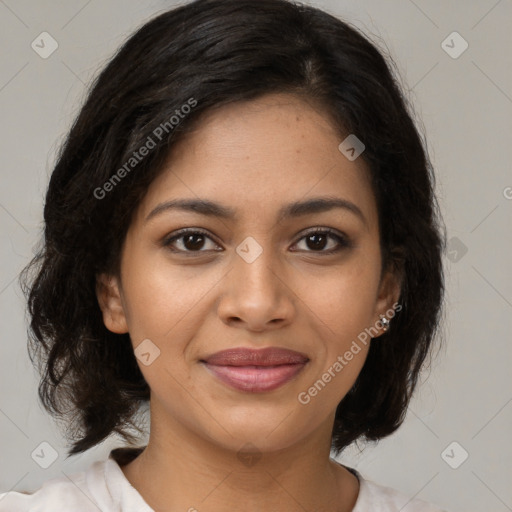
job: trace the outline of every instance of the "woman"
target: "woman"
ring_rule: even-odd
[[[221,511],[232,505],[248,511],[440,511],[435,507],[364,479],[360,473],[331,459],[355,440],[381,440],[401,426],[420,371],[431,350],[440,315],[443,292],[441,256],[444,240],[437,211],[431,165],[401,90],[382,54],[355,28],[317,9],[281,0],[199,0],[157,16],[135,33],[100,74],[67,138],[52,175],[46,197],[44,247],[27,268],[23,280],[32,320],[31,357],[44,367],[39,392],[46,408],[69,422],[70,455],[84,452],[116,432],[133,446],[138,440],[127,429],[137,426],[137,414],[149,400],[151,427],[147,446],[119,448],[74,477],[49,480],[33,494],[3,493],[0,510],[161,511]]]

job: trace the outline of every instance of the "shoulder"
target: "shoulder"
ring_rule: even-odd
[[[0,493],[0,512],[54,512],[62,510],[64,505],[67,512],[115,512],[124,511],[153,512],[137,491],[129,482],[124,475],[120,466],[138,454],[143,448],[120,448],[111,451],[108,459],[95,461],[84,471],[48,480],[33,493],[15,492]]]
[[[369,480],[364,479],[357,471],[356,474],[360,482],[360,491],[353,512],[365,512],[369,510],[373,512],[446,512],[435,505],[431,504],[419,499],[412,499],[401,492],[391,488],[383,486]]]
[[[97,512],[103,510],[98,502],[98,495],[95,488],[100,480],[98,478],[104,471],[105,462],[99,462],[94,463],[85,471],[50,479],[46,481],[36,490],[30,493],[13,491],[0,493],[0,512],[53,512],[66,504],[66,509],[71,511],[76,510],[83,512]]]

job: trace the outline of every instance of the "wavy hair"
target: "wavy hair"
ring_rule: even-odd
[[[96,278],[102,271],[119,276],[121,248],[133,215],[150,184],[159,173],[172,146],[201,120],[202,114],[229,103],[254,99],[269,93],[291,93],[323,106],[342,134],[354,133],[367,146],[361,157],[367,162],[378,209],[383,265],[401,272],[402,286],[399,302],[403,307],[379,342],[372,343],[364,366],[351,390],[337,406],[331,444],[337,455],[354,440],[377,440],[394,432],[402,424],[410,400],[439,329],[444,289],[442,258],[445,238],[434,190],[434,176],[425,141],[415,123],[413,107],[402,89],[394,61],[355,27],[319,9],[286,0],[198,0],[157,15],[128,38],[95,79],[74,122],[60,148],[47,191],[44,209],[44,233],[39,251],[22,272],[20,282],[28,304],[30,319],[28,350],[31,360],[40,369],[39,398],[48,412],[66,423],[66,436],[72,444],[67,456],[86,451],[115,432],[131,443],[136,440],[129,428],[142,432],[136,421],[137,413],[149,400],[149,387],[139,369],[128,334],[114,334],[105,327],[96,294]],[[156,144],[131,172],[119,171],[151,137]],[[154,131],[179,114],[192,97],[197,104],[157,138]],[[112,182],[114,173],[123,178]]]

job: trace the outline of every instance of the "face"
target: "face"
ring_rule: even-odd
[[[110,276],[99,276],[104,285],[97,293],[106,326],[113,332],[130,334],[140,368],[151,390],[152,429],[186,432],[235,451],[249,442],[262,451],[283,449],[321,431],[330,435],[335,408],[352,386],[364,364],[371,340],[361,344],[361,333],[380,319],[397,299],[400,291],[392,275],[382,274],[377,211],[367,169],[361,157],[351,162],[337,149],[343,139],[324,113],[291,95],[268,95],[261,99],[222,107],[204,118],[197,129],[175,146],[162,173],[152,182],[132,221],[122,251],[120,280]],[[299,352],[307,362],[280,361],[274,368],[246,366],[224,370],[205,364],[210,356],[222,350],[238,348],[260,349],[270,347]],[[203,202],[191,207],[169,206],[169,201]]]

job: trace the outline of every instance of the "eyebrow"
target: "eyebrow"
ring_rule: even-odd
[[[294,202],[284,206],[278,211],[278,222],[288,218],[293,218],[309,214],[320,213],[332,210],[338,208],[344,209],[351,212],[360,218],[368,228],[368,223],[360,208],[353,203],[345,199],[334,197],[317,197],[306,200]],[[144,222],[145,223],[160,214],[167,211],[174,210],[188,211],[207,216],[215,217],[227,220],[234,220],[236,217],[236,210],[212,201],[204,199],[174,199],[162,203],[158,205],[149,213]]]

